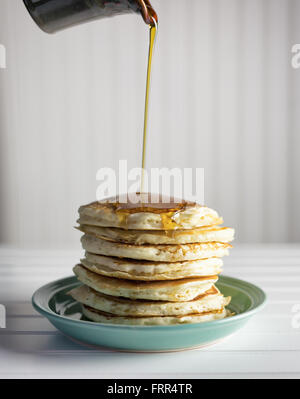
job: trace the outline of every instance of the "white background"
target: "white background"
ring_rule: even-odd
[[[206,179],[206,203],[220,212],[227,225],[235,226],[239,242],[292,242],[300,239],[299,184],[300,71],[291,68],[291,45],[300,42],[300,1],[294,0],[152,0],[160,19],[159,34],[154,62],[148,167],[204,167]],[[118,159],[128,159],[129,167],[140,166],[148,29],[137,15],[117,17],[85,25],[53,35],[48,35],[37,29],[20,0],[0,0],[0,41],[7,49],[7,70],[0,69],[0,233],[1,243],[27,247],[79,247],[79,234],[71,227],[75,224],[78,205],[94,200],[97,185],[95,173],[101,167],[117,167]]]

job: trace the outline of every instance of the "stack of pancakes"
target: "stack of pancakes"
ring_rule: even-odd
[[[228,254],[229,242],[233,240],[234,229],[219,226],[223,221],[214,210],[192,202],[172,199],[167,202],[164,197],[159,197],[158,202],[154,203],[149,200],[150,194],[136,194],[134,200],[122,197],[111,198],[80,207],[79,229],[84,233],[81,241],[86,253],[80,264],[75,266],[74,273],[83,285],[70,291],[71,296],[82,304],[83,313],[88,319],[96,322],[133,325],[165,325],[209,321],[224,318],[229,314],[225,307],[230,302],[230,298],[225,298],[215,286],[223,264],[221,258]]]

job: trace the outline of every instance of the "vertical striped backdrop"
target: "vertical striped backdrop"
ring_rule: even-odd
[[[298,174],[300,170],[300,71],[291,68],[291,45],[300,42],[300,2],[296,0],[152,0],[160,18],[159,35],[154,62],[149,140],[148,167],[205,167],[206,204],[220,211],[228,225],[236,227],[238,240],[242,242],[277,242],[300,241],[300,187]],[[100,167],[117,167],[118,159],[127,159],[129,167],[140,166],[148,31],[137,15],[117,17],[85,25],[54,35],[46,35],[37,28],[20,0],[0,0],[0,41],[7,49],[7,69],[0,69],[0,237],[2,242],[22,246],[59,247],[77,245],[79,236],[73,229],[78,206],[94,198],[97,185],[95,174]]]

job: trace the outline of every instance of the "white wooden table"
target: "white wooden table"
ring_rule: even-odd
[[[30,251],[5,248],[0,248],[0,301],[7,309],[7,329],[0,329],[0,378],[168,378],[259,378],[300,377],[300,245],[271,245],[269,246],[238,246],[232,250],[231,256],[225,259],[224,274],[244,279],[259,285],[265,290],[268,296],[268,302],[264,310],[250,321],[245,328],[223,343],[207,349],[165,354],[139,354],[121,353],[110,350],[92,350],[75,344],[60,334],[51,324],[32,309],[30,299],[34,290],[52,280],[71,275],[71,269],[81,255],[81,251]]]

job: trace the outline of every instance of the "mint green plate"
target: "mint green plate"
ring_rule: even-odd
[[[236,314],[226,319],[200,323],[165,326],[135,326],[113,325],[90,322],[84,318],[81,312],[81,306],[72,298],[65,293],[80,284],[76,277],[69,277],[52,282],[42,287],[35,292],[32,298],[32,302],[35,309],[44,316],[60,331],[75,341],[94,347],[108,347],[123,351],[154,352],[173,351],[203,347],[215,344],[234,333],[246,324],[249,319],[262,308],[266,300],[266,295],[260,288],[250,283],[222,275],[218,281],[217,286],[225,296],[231,296],[232,300],[228,308]]]

